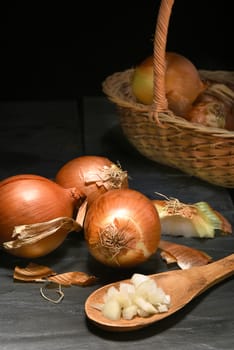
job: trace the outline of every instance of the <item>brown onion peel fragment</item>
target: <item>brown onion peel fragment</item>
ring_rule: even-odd
[[[166,261],[167,264],[172,264],[177,263],[177,259],[172,255],[169,252],[162,250],[160,254],[161,258],[165,261]]]
[[[97,277],[96,277],[92,275],[88,275],[87,273],[78,271],[71,271],[73,272],[68,272],[48,277],[47,280],[51,281],[55,283],[66,286],[76,285],[83,286],[89,286],[95,284],[97,281]]]
[[[27,266],[23,268],[18,266],[15,267],[14,272],[13,278],[16,280],[19,280],[27,282],[27,281],[32,282],[32,281],[37,282],[41,282],[46,278],[52,275],[56,274],[53,270],[46,266],[40,265],[30,262]]]
[[[18,266],[15,267],[13,276],[14,280],[17,280],[23,282],[43,282],[44,284],[40,289],[40,293],[42,297],[46,300],[56,304],[60,303],[63,299],[65,295],[62,290],[62,286],[68,287],[76,285],[86,287],[95,284],[99,279],[93,275],[90,275],[84,272],[77,271],[67,272],[59,274],[55,273],[53,270],[46,266],[30,262],[26,267],[22,268]],[[54,299],[45,294],[46,290],[48,295],[48,289],[55,291],[59,296],[58,298]]]
[[[43,246],[47,245],[47,240],[51,238],[56,239],[58,247],[69,233],[73,231],[80,231],[81,229],[80,225],[73,219],[69,217],[60,217],[45,222],[30,224],[32,225],[21,225],[14,227],[12,238],[16,239],[3,243],[4,249],[14,255],[20,256],[22,251],[25,249],[30,251],[30,248],[32,251],[32,257],[41,255],[39,252],[41,248],[35,249],[35,253],[31,248],[35,245],[42,242],[42,240],[45,240]],[[46,253],[46,249],[43,247],[43,249]],[[55,249],[56,245],[52,248]],[[24,251],[22,254],[24,257]],[[31,255],[29,253],[27,256]]]
[[[77,219],[75,219],[78,225],[82,228],[83,228],[84,224],[84,222],[88,206],[88,203],[87,198],[81,205],[77,213],[76,218]]]
[[[26,282],[52,282],[60,285],[67,286],[76,285],[83,286],[87,286],[92,285],[97,282],[98,278],[93,275],[90,275],[84,272],[79,271],[75,271],[67,272],[59,274],[55,272],[50,268],[46,266],[37,264],[32,262],[30,262],[26,267],[22,267],[16,266],[14,270],[14,274],[13,276],[15,280],[20,280]]]
[[[159,248],[161,251],[160,256],[161,254],[162,259],[166,261],[167,264],[176,263],[182,269],[188,269],[194,266],[198,266],[205,265],[211,262],[212,261],[212,257],[211,257],[206,253],[200,250],[184,245],[178,244],[164,240],[161,240],[159,244]]]

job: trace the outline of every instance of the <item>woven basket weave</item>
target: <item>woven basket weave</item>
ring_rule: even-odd
[[[234,132],[218,128],[208,127],[190,122],[185,119],[175,115],[171,111],[167,109],[167,103],[165,95],[164,78],[165,71],[164,64],[167,30],[172,7],[175,0],[162,0],[160,6],[156,28],[154,46],[154,102],[152,106],[148,106],[137,102],[131,91],[131,78],[134,71],[133,69],[115,73],[105,79],[103,83],[103,91],[112,102],[116,105],[120,119],[120,124],[126,137],[135,148],[143,155],[147,158],[156,162],[179,169],[186,173],[199,178],[212,184],[228,188],[234,188]],[[234,84],[234,72],[220,71],[208,71],[203,70],[199,71],[202,78],[213,80],[217,82]]]

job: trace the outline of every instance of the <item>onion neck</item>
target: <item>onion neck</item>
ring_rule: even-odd
[[[73,207],[75,208],[79,208],[82,204],[86,198],[85,194],[80,191],[75,187],[72,188],[64,189],[68,196],[72,201]]]

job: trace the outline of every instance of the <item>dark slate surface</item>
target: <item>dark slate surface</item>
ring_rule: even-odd
[[[54,170],[56,170],[65,162],[71,158],[76,156],[82,154],[83,150],[81,127],[81,123],[78,114],[78,106],[76,100],[53,101],[40,101],[12,101],[0,103],[0,117],[1,129],[0,145],[1,167],[1,178],[18,173],[29,172],[37,173],[49,177],[54,177]]]
[[[230,350],[234,347],[233,333],[234,325],[234,312],[233,293],[234,281],[232,277],[207,291],[173,316],[149,327],[135,332],[115,334],[101,330],[87,320],[84,311],[84,302],[91,292],[103,284],[131,276],[133,272],[150,273],[165,271],[174,267],[168,267],[157,253],[148,261],[136,269],[115,271],[96,262],[89,254],[82,233],[70,233],[63,245],[47,256],[36,259],[34,262],[49,266],[58,273],[77,270],[93,274],[99,277],[98,285],[87,287],[75,286],[63,289],[65,296],[61,303],[53,304],[43,299],[40,294],[41,283],[22,283],[13,281],[12,276],[15,265],[24,266],[29,262],[25,259],[19,259],[0,250],[0,349],[6,350],[85,349],[145,349],[159,348],[163,350],[205,350],[209,349]],[[131,177],[130,186],[141,191],[154,199],[156,191],[183,201],[193,202],[205,200],[227,217],[234,226],[234,211],[232,200],[225,189],[208,184],[200,180],[188,176],[174,169],[159,165],[145,159],[129,146],[120,129],[114,107],[104,98],[84,98],[84,124],[79,122],[76,101],[32,103],[1,103],[1,132],[0,136],[1,154],[8,156],[6,160],[1,160],[0,177],[3,178],[14,173],[30,172],[39,173],[44,176],[53,177],[59,166],[68,160],[83,154],[105,155],[114,161],[118,161]],[[225,237],[217,237],[213,239],[181,238],[170,238],[175,242],[188,245],[205,251],[216,260],[232,253],[234,249],[234,236]],[[84,126],[84,135],[80,132]]]

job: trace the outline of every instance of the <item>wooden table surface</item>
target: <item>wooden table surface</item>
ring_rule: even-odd
[[[43,299],[40,294],[40,283],[21,283],[13,280],[14,266],[24,266],[30,261],[11,256],[2,250],[0,252],[0,350],[89,349],[136,349],[185,350],[189,349],[194,350],[230,350],[234,348],[234,299],[233,295],[234,281],[232,277],[207,291],[174,315],[148,327],[134,332],[124,333],[112,333],[99,329],[86,318],[84,311],[84,303],[90,293],[103,284],[131,276],[135,271],[147,274],[165,271],[171,268],[164,263],[157,252],[150,260],[136,269],[115,271],[96,262],[89,254],[82,233],[70,233],[64,243],[56,250],[47,256],[35,259],[36,263],[48,266],[58,273],[78,270],[96,275],[100,279],[96,285],[85,287],[72,286],[64,289],[65,296],[61,303],[54,304]],[[114,162],[118,161],[129,174],[131,187],[142,192],[151,198],[156,198],[156,192],[188,202],[193,203],[201,200],[206,201],[219,211],[234,225],[234,206],[230,194],[226,189],[212,185],[184,174],[177,170],[151,162],[140,155],[128,144],[121,131],[114,106],[103,97],[87,97],[82,100],[50,101],[13,101],[0,103],[1,128],[0,133],[0,152],[1,156],[0,179],[20,173],[33,173],[53,178],[60,167],[69,160],[84,154],[101,155],[109,157]],[[234,235],[222,237],[217,236],[213,239],[170,237],[172,241],[200,249],[208,253],[215,260],[226,256],[234,252]]]

